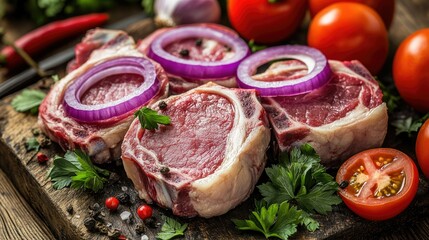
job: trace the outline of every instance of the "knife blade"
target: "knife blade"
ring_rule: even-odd
[[[35,83],[38,79],[36,78],[38,75],[36,70],[32,68],[29,68],[1,83],[0,84],[0,99],[18,90],[28,86],[33,83]],[[43,60],[39,62],[39,67],[44,70],[49,70],[64,64],[70,60],[74,57],[74,47],[70,47]],[[148,18],[142,11],[140,13],[130,16],[111,24],[105,26],[102,28],[115,29],[123,29],[135,22]]]

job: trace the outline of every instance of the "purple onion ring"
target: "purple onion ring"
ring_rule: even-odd
[[[246,43],[238,36],[226,33],[227,32],[201,26],[188,26],[184,27],[178,27],[165,32],[153,41],[149,49],[148,56],[152,59],[161,64],[166,71],[171,74],[186,78],[197,79],[213,79],[213,80],[235,76],[237,68],[242,60],[249,55],[250,51]],[[216,40],[230,46],[235,53],[233,57],[225,60],[208,62],[206,61],[199,61],[179,58],[165,51],[166,46],[176,41],[192,37],[201,38],[207,38]]]
[[[332,75],[332,72],[325,56],[318,50],[310,47],[298,45],[285,45],[283,46],[272,47],[257,52],[242,61],[237,70],[237,82],[240,88],[244,88],[257,89],[261,96],[291,96],[310,92],[326,84],[330,79]],[[289,80],[267,82],[269,81],[257,81],[252,78],[258,67],[264,64],[277,59],[284,59],[284,58],[301,60],[308,67],[308,74],[300,78]]]
[[[149,59],[138,57],[121,57],[98,64],[80,76],[68,87],[65,93],[63,105],[66,113],[71,117],[79,121],[86,122],[93,122],[107,120],[114,117],[119,116],[140,107],[154,97],[159,89],[160,85],[156,75],[156,71],[155,67]],[[144,77],[143,83],[130,94],[117,100],[105,103],[93,105],[82,104],[80,100],[83,95],[90,87],[109,76],[120,74],[137,74]]]

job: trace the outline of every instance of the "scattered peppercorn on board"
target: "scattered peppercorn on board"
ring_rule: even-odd
[[[144,222],[137,216],[137,209],[143,201],[139,199],[133,185],[126,176],[122,166],[113,164],[106,167],[117,175],[109,180],[104,190],[96,194],[89,192],[71,189],[54,190],[50,181],[47,176],[49,170],[52,165],[52,159],[45,163],[39,163],[35,151],[27,151],[25,145],[26,139],[33,137],[33,132],[37,125],[37,116],[15,112],[10,105],[13,95],[0,101],[0,167],[4,170],[15,186],[38,213],[45,219],[55,236],[59,239],[105,239],[118,233],[110,230],[114,228],[129,239],[140,239],[144,233],[152,240],[161,229],[163,215],[171,217],[183,224],[189,224],[185,234],[185,239],[263,239],[262,235],[252,232],[244,232],[236,229],[231,219],[246,219],[254,207],[254,199],[261,199],[257,191],[246,201],[226,214],[221,216],[208,219],[198,218],[189,219],[174,217],[171,212],[153,205],[155,222]],[[400,229],[411,227],[429,214],[429,182],[421,176],[419,190],[414,200],[407,210],[396,218],[382,222],[375,222],[367,221],[355,215],[343,204],[334,207],[334,211],[325,216],[315,215],[320,224],[320,229],[311,233],[300,227],[297,234],[292,238],[313,239],[337,238],[341,239],[353,237],[357,238],[367,237],[376,238],[387,235]],[[397,1],[397,7],[394,24],[390,31],[389,37],[391,42],[389,58],[383,71],[378,78],[387,83],[391,83],[390,68],[394,51],[398,45],[407,35],[416,30],[429,25],[424,12],[417,12],[412,11],[415,7],[406,0]],[[414,152],[410,143],[406,143],[394,135],[390,128],[384,146],[396,148],[405,152],[415,159]],[[128,32],[136,38],[141,38],[155,29],[150,19],[129,26]],[[116,196],[122,193],[127,193],[130,197],[129,204],[121,204],[115,212],[110,212],[104,205],[105,200],[111,196]],[[98,221],[105,226],[102,231],[90,232],[85,225],[85,218],[90,215],[96,215],[104,221]],[[51,159],[56,155],[63,155],[64,153],[57,144],[53,143],[40,150]],[[303,27],[290,42],[305,44],[304,38],[307,27]],[[124,220],[121,215],[125,210],[132,214]],[[419,0],[421,6],[428,6],[423,0]],[[260,182],[267,180],[263,176]]]

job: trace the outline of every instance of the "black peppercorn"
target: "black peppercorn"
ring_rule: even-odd
[[[135,230],[137,234],[143,234],[145,233],[145,229],[143,224],[139,223],[137,225],[136,223]]]
[[[161,110],[166,109],[167,105],[168,104],[164,101],[160,101],[158,105],[158,106]]]
[[[121,204],[129,204],[130,202],[130,198],[129,194],[125,193],[119,193],[121,194],[117,195],[117,198]]]
[[[349,184],[349,182],[345,180],[343,181],[339,184],[339,186],[342,190],[343,189],[347,188]]]
[[[161,174],[163,174],[164,175],[169,173],[170,169],[168,167],[164,166],[163,167],[162,166],[160,170]]]
[[[66,210],[70,215],[74,213],[74,210],[72,205],[68,205],[68,208],[67,206]]]
[[[151,217],[144,220],[145,225],[151,228],[155,228],[157,227],[156,223],[156,219],[153,217]]]
[[[189,56],[189,50],[185,49],[181,49],[183,50],[180,50],[179,54],[183,57]]]
[[[199,47],[200,46],[202,45],[202,39],[198,38],[200,39],[196,39],[195,44],[195,45]]]
[[[88,217],[84,219],[84,226],[88,229],[86,230],[93,231],[95,230],[96,223],[96,220],[94,218]]]

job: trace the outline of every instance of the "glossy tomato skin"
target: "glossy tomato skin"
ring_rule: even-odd
[[[292,35],[298,28],[301,24],[304,18],[307,8],[307,1],[301,0],[294,0],[280,1],[275,3],[271,3],[267,0],[228,0],[227,7],[228,16],[231,24],[236,31],[243,37],[249,40],[253,39],[257,43],[269,44],[278,42],[286,39]]]
[[[333,4],[325,8],[314,17],[310,24],[308,34],[308,45],[322,51],[328,59],[331,59],[343,61],[358,60],[374,75],[380,71],[387,57],[388,51],[388,35],[383,22],[378,14],[371,8],[362,4],[342,2]]]
[[[429,27],[415,32],[406,38],[400,45],[395,54],[393,65],[393,77],[395,85],[402,98],[415,109],[421,112],[429,112],[429,73],[428,69],[429,59]]]
[[[425,122],[419,130],[416,142],[416,154],[419,166],[425,176],[429,179],[429,119],[425,121]]]
[[[369,177],[363,186],[359,193],[354,192],[354,187],[350,184],[347,188],[339,189],[339,194],[348,208],[363,218],[377,221],[389,219],[397,215],[406,209],[412,201],[417,191],[419,180],[418,170],[415,164],[411,158],[399,150],[388,148],[377,148],[361,152],[353,156],[343,163],[338,172],[336,178],[337,183],[341,184],[344,181],[352,182],[351,179],[356,170],[361,164],[365,166],[364,171],[372,171],[372,174],[367,173]],[[397,192],[393,195],[377,199],[375,191],[376,187],[381,185],[383,181],[383,174],[380,174],[382,167],[384,172],[389,171],[396,173],[403,171],[403,185],[396,186]],[[385,170],[390,167],[386,165],[377,166],[375,160],[381,157],[395,159],[397,165],[391,164],[392,170]],[[396,180],[392,178],[387,179],[391,183]],[[366,169],[376,169],[375,171]],[[351,187],[353,191],[349,191]]]
[[[375,10],[380,16],[383,20],[387,29],[391,26],[395,10],[395,0],[309,0],[309,6],[310,12],[313,17],[320,11],[324,8],[332,4],[340,2],[351,2],[360,3],[368,6]]]

